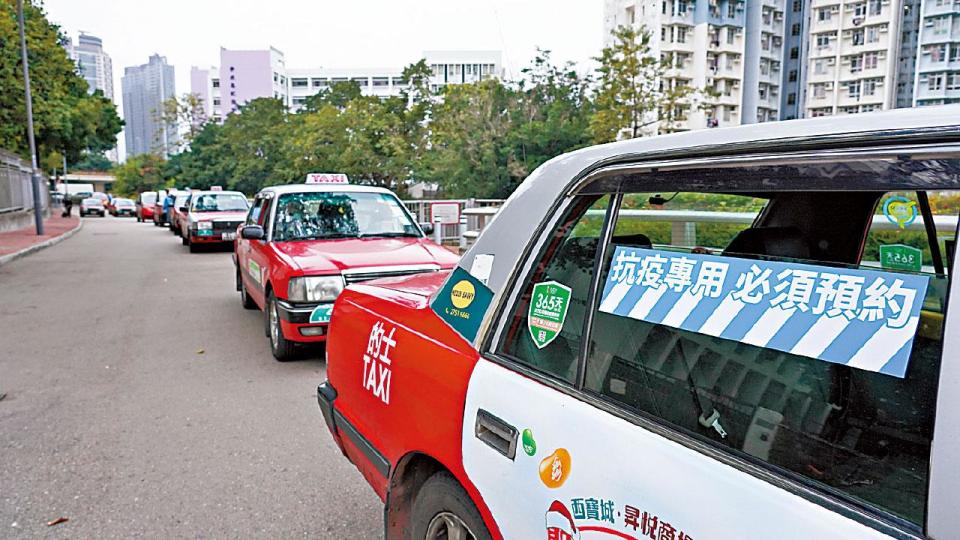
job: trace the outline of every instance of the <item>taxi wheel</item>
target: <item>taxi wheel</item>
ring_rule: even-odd
[[[196,253],[200,250],[199,249],[200,246],[192,242],[188,242],[189,252],[192,253]]]
[[[272,292],[268,294],[267,302],[266,317],[268,337],[270,341],[271,351],[275,359],[282,362],[294,359],[296,351],[295,344],[284,337],[281,327],[279,309],[275,297]]]
[[[188,239],[187,235],[181,232],[181,241],[182,245],[188,245]]]
[[[457,538],[467,540],[489,540],[491,536],[487,530],[478,511],[465,491],[451,474],[442,470],[427,479],[418,492],[412,506],[411,517],[412,538],[416,540],[436,540]]]

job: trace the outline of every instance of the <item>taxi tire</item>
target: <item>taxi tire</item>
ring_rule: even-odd
[[[270,344],[271,353],[277,361],[284,362],[295,359],[297,350],[295,343],[286,339],[283,335],[280,325],[280,317],[276,299],[272,291],[267,295],[266,308],[264,311],[267,336]],[[271,312],[276,317],[278,326],[278,334],[277,343],[275,344],[271,334]]]
[[[188,245],[188,237],[184,234],[181,231],[180,237],[181,235],[181,242],[184,246]]]
[[[477,540],[490,540],[491,536],[485,525],[479,512],[466,492],[456,479],[448,471],[439,471],[426,480],[418,491],[410,511],[410,528],[412,540],[432,540],[425,537],[432,519],[441,513],[449,513],[455,515],[469,530]]]

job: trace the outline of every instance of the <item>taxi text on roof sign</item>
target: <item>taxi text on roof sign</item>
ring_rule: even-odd
[[[222,186],[211,186],[211,191],[222,191]]]
[[[306,184],[348,184],[349,182],[347,175],[342,173],[311,173],[306,175]]]

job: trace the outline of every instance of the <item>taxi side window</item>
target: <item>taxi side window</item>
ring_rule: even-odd
[[[881,265],[865,256],[862,265],[813,262],[814,252],[783,216],[774,216],[780,227],[754,226],[705,246],[684,240],[683,228],[674,226],[672,237],[656,236],[656,216],[633,212],[625,205],[619,210],[616,231],[638,229],[654,235],[653,249],[645,250],[617,242],[617,234],[607,249],[601,269],[605,290],[597,300],[586,361],[585,391],[748,460],[769,464],[777,471],[922,526],[926,502],[928,468],[942,346],[947,280],[946,275],[924,275],[906,268]],[[910,313],[919,313],[914,332],[900,332],[893,348],[870,345],[885,328],[871,330],[867,323],[894,315],[906,325]],[[708,280],[701,280],[708,267],[729,269],[723,287],[711,296]],[[669,296],[681,276],[673,271],[688,267],[692,270],[686,296]],[[835,282],[848,283],[847,293],[832,293]],[[864,282],[857,282],[855,271],[872,270]],[[625,281],[617,281],[626,271],[625,263],[636,264]],[[871,224],[864,218],[859,238],[863,238]],[[783,300],[804,302],[781,309]],[[852,368],[836,358],[847,354]],[[836,231],[857,238],[855,230]],[[810,287],[795,285],[808,277]],[[622,296],[612,293],[620,284]]]
[[[253,225],[258,224],[259,217],[260,213],[264,200],[263,198],[258,197],[254,201],[249,211],[245,221],[245,225]]]
[[[575,381],[580,353],[582,329],[595,267],[599,240],[609,197],[582,199],[576,202],[546,243],[544,249],[523,286],[522,292],[512,312],[512,317],[500,353],[532,368],[568,382]]]

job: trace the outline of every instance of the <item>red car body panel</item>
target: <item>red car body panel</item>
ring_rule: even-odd
[[[440,272],[351,286],[342,293],[335,304],[327,347],[327,373],[329,384],[337,391],[333,408],[387,460],[392,474],[404,458],[412,453],[424,454],[439,462],[454,475],[470,496],[494,538],[501,538],[491,514],[463,468],[461,448],[464,410],[468,382],[479,357],[478,351],[436,315],[429,306],[430,296],[441,287],[449,273]],[[396,330],[393,339],[397,342],[391,351],[391,385],[388,404],[365,387],[365,360],[371,328],[379,321]],[[346,455],[357,467],[381,498],[386,501],[389,481],[343,431],[334,428],[333,434]],[[430,394],[430,400],[421,399],[424,394]]]

